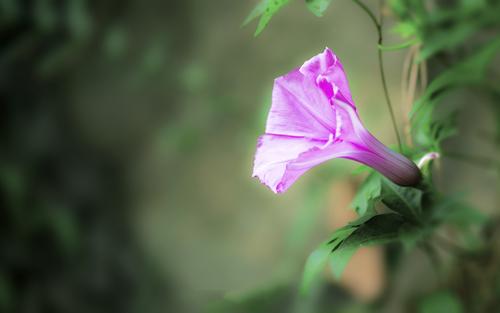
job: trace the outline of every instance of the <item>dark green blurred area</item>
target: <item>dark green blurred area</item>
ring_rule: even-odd
[[[348,75],[354,97],[367,128],[388,144],[394,143],[377,70],[375,30],[362,12],[348,1],[336,1],[322,20],[305,11],[301,2],[294,3],[275,18],[259,38],[253,38],[253,29],[239,26],[256,1],[155,0],[95,1],[86,0],[50,1],[0,0],[0,273],[0,312],[336,312],[352,299],[348,292],[328,283],[308,298],[301,298],[296,289],[306,255],[332,230],[325,217],[331,182],[344,179],[357,166],[341,160],[324,165],[299,181],[286,195],[276,196],[250,177],[256,139],[263,129],[273,80],[328,46],[341,58]],[[400,99],[400,75],[404,52],[391,52],[385,59],[392,98]],[[470,172],[466,184],[479,185],[479,194],[471,193],[471,198],[481,198],[487,209],[495,203],[493,178]],[[362,304],[341,312],[365,312]],[[387,31],[386,42],[398,41],[396,34]]]

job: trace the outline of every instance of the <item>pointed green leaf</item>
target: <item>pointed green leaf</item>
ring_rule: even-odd
[[[347,225],[336,230],[332,235],[331,240],[327,243],[332,245],[332,252],[337,249],[340,243],[342,242],[354,232],[359,226],[368,221],[376,215],[369,215],[367,214],[353,221],[348,223]]]
[[[345,239],[340,249],[350,246],[355,246],[359,247],[369,245],[380,244],[384,244],[394,240],[399,234],[401,227],[408,222],[404,217],[398,214],[390,213],[386,214],[380,214],[374,216],[364,223],[359,226],[351,235]]]
[[[456,27],[446,29],[434,28],[436,31],[430,33],[424,41],[424,45],[422,50],[418,57],[417,62],[419,62],[426,59],[440,51],[447,49],[452,49],[458,45],[462,43],[475,33],[478,29],[479,25],[476,23],[469,23],[465,20]]]
[[[480,48],[480,49],[471,56],[459,63],[451,67],[447,70],[443,72],[431,82],[423,95],[417,101],[412,108],[410,115],[413,118],[416,112],[423,106],[428,103],[429,99],[435,94],[442,91],[447,88],[456,86],[477,83],[484,79],[488,64],[489,64],[500,48],[500,38],[498,38]]]
[[[311,253],[306,262],[304,269],[301,287],[301,293],[307,293],[325,266],[332,251],[331,257],[336,260],[335,263],[345,267],[349,258],[348,255],[348,251],[346,250],[338,254],[335,253],[337,248],[342,244],[344,240],[348,237],[361,225],[372,218],[373,216],[366,215],[354,221],[349,223],[345,226],[338,229],[332,234],[330,241],[323,243],[315,250]]]
[[[414,140],[417,145],[424,148],[429,149],[434,148],[434,144],[435,140],[432,137],[432,133],[430,129],[434,116],[434,111],[437,104],[443,97],[439,96],[434,99],[430,100],[424,105],[418,102],[414,104],[414,107],[418,106],[420,107],[411,120],[411,129]]]
[[[338,279],[341,277],[348,263],[358,248],[353,246],[346,247],[337,250],[332,253],[330,260],[330,264],[331,270],[335,278]]]
[[[367,217],[361,217],[362,223],[357,221],[349,226],[354,230],[343,240],[337,246],[339,247],[333,251],[330,262],[335,277],[339,278],[346,266],[349,260],[359,247],[380,244],[384,244],[398,240],[406,232],[410,230],[409,223],[404,217],[398,214],[390,213],[388,214],[383,214]],[[414,232],[414,228],[410,229]]]
[[[262,14],[257,27],[256,31],[254,35],[256,36],[260,34],[267,25],[271,19],[281,8],[287,4],[290,0],[269,0],[267,3],[266,7]]]
[[[394,32],[398,34],[402,37],[404,38],[408,38],[412,36],[417,36],[418,32],[417,26],[412,22],[402,21],[398,23],[397,23],[393,29]]]
[[[301,286],[301,293],[306,294],[310,289],[321,273],[324,269],[326,265],[331,251],[331,247],[326,242],[321,244],[318,248],[311,253],[307,260],[304,268],[302,281]]]
[[[442,100],[443,96],[438,96],[431,100],[430,100],[417,111],[413,119],[412,117],[411,124],[412,134],[416,144],[428,150],[439,151],[441,142],[446,139],[454,135],[458,132],[457,125],[457,111],[451,111],[444,116],[436,117],[434,112],[438,103]]]
[[[242,24],[242,26],[245,26],[246,25],[256,18],[262,15],[266,9],[270,0],[261,0],[259,3],[251,12],[246,18]]]
[[[381,185],[381,178],[379,174],[373,171],[365,180],[358,190],[351,204],[353,208],[359,216],[364,216],[366,213],[373,214],[374,208],[374,204],[379,200],[381,193],[382,188]]]
[[[308,9],[314,14],[319,17],[323,17],[324,12],[328,7],[330,4],[331,0],[306,0],[306,4]]]
[[[384,178],[382,184],[382,190],[381,201],[391,210],[413,220],[418,219],[422,211],[422,205],[421,201],[423,192],[421,190],[411,187],[402,187],[395,184]]]

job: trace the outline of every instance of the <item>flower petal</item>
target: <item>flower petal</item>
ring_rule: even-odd
[[[259,138],[256,155],[255,154],[253,177],[258,177],[263,184],[267,185],[270,189],[276,193],[281,193],[285,191],[303,174],[308,170],[313,167],[328,160],[339,157],[345,157],[357,151],[357,147],[345,142],[331,143],[330,141],[316,140],[300,137],[283,136],[266,134]]]
[[[320,78],[318,82],[323,80],[325,77],[333,86],[333,90],[335,90],[335,97],[337,97],[341,100],[345,101],[351,105],[354,106],[346,75],[342,64],[335,54],[328,47],[323,52],[306,61],[300,69],[300,72],[306,76],[314,77],[314,79]]]
[[[302,67],[276,79],[273,90],[272,106],[267,121],[266,134],[259,138],[252,176],[257,177],[275,193],[283,193],[302,175],[311,168],[332,158],[345,158],[365,164],[375,169],[397,184],[402,185],[415,185],[421,180],[420,171],[412,161],[386,147],[365,129],[360,120],[351,96],[343,67],[331,50],[327,48],[324,52],[306,61]]]
[[[304,62],[300,69],[301,73],[307,76],[312,76],[316,77],[324,73],[331,68],[335,66],[338,61],[336,55],[332,51],[332,50],[327,47],[323,52],[319,54]]]
[[[314,81],[300,73],[297,69],[290,73],[275,80],[272,98],[272,106],[268,116],[266,133],[271,134],[305,137],[315,139],[328,139],[331,133],[335,133],[335,127],[336,123],[335,114],[327,98],[316,85]]]

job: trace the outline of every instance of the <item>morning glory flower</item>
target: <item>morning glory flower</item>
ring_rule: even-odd
[[[316,165],[335,158],[341,158],[353,160],[371,167],[398,185],[409,186],[417,184],[421,176],[419,169],[412,161],[386,147],[364,128],[361,122],[350,92],[346,76],[342,64],[330,49],[326,48],[323,52],[307,61],[299,68],[275,80],[272,95],[272,105],[267,120],[265,134],[259,137],[254,163],[253,176],[257,177],[275,193],[283,193],[305,172]]]

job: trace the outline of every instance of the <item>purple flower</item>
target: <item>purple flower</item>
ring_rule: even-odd
[[[386,147],[365,129],[360,120],[350,92],[346,76],[342,65],[336,55],[327,47],[324,52],[308,60],[298,69],[276,79],[274,84],[271,109],[268,116],[265,134],[259,138],[254,163],[253,176],[258,178],[274,192],[281,193],[285,191],[303,174],[311,168],[330,159],[341,158],[353,160],[374,168],[396,184],[406,186],[418,184],[420,177],[420,171],[412,161]]]

